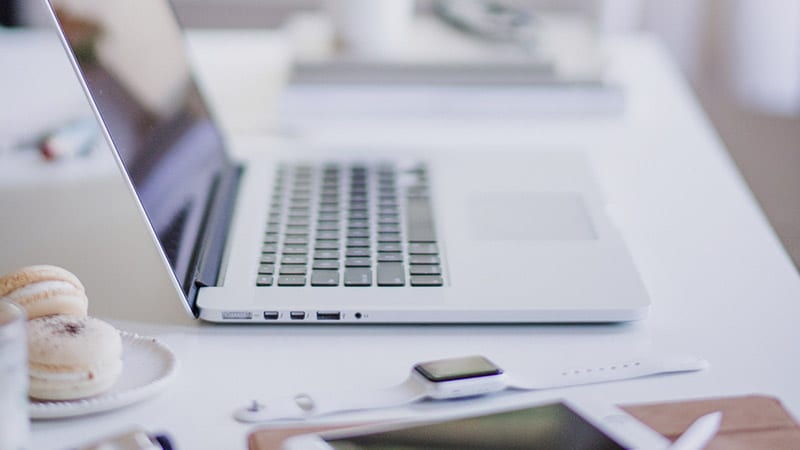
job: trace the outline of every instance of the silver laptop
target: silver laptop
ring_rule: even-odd
[[[263,148],[263,157],[247,161],[233,160],[218,126],[210,115],[188,63],[182,34],[168,0],[47,1],[70,57],[120,167],[150,225],[153,239],[189,313],[206,321],[281,324],[617,322],[641,319],[650,303],[623,241],[606,215],[600,193],[585,159],[579,152],[427,152],[421,155],[401,148],[339,149],[305,153],[300,161],[281,149]]]

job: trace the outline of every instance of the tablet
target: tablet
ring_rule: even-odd
[[[297,436],[286,441],[283,446],[283,450],[384,450],[517,449],[578,450],[663,449],[669,447],[669,441],[628,414],[612,406],[560,399],[511,409],[489,410],[476,415],[459,415],[427,421],[404,422],[351,428],[312,435]]]

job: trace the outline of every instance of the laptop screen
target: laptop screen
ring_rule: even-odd
[[[55,15],[109,136],[178,281],[186,295],[190,288],[192,263],[197,256],[195,248],[215,186],[231,164],[225,152],[221,134],[214,123],[191,75],[182,33],[169,4],[164,0],[51,0]]]

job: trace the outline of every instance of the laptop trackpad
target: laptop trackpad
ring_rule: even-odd
[[[498,193],[477,193],[469,197],[471,233],[476,240],[506,241],[555,240],[592,240],[597,238],[596,232],[581,194],[570,192],[502,192]]]

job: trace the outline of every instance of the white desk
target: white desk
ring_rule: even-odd
[[[627,89],[628,103],[625,115],[602,118],[570,116],[485,120],[479,128],[467,120],[373,121],[358,137],[318,123],[312,129],[300,127],[295,138],[237,138],[237,144],[384,144],[390,135],[394,144],[456,152],[463,145],[499,148],[559,147],[587,149],[615,216],[654,302],[648,319],[634,324],[601,326],[324,326],[213,326],[183,320],[163,275],[153,268],[153,253],[134,244],[143,236],[122,192],[111,176],[99,176],[74,188],[45,188],[60,208],[26,202],[19,198],[44,200],[41,189],[29,194],[21,187],[0,198],[3,217],[0,266],[4,270],[45,258],[72,268],[88,283],[93,311],[127,330],[156,336],[172,347],[181,362],[178,379],[161,395],[136,405],[102,415],[33,424],[33,449],[59,449],[138,424],[148,429],[169,431],[181,449],[242,449],[250,427],[234,422],[230,412],[250,400],[281,394],[352,387],[375,388],[399,382],[415,361],[466,354],[485,354],[510,370],[533,374],[540,365],[600,362],[652,351],[686,352],[707,357],[713,369],[701,373],[645,379],[518,396],[529,399],[559,394],[600,398],[617,403],[753,393],[775,394],[796,414],[800,414],[800,326],[800,278],[698,105],[662,49],[648,38],[632,37],[609,41],[612,73]],[[51,237],[55,224],[30,221],[42,216],[62,220],[83,216],[77,225],[60,224],[61,233]],[[151,303],[160,302],[156,324],[139,319]],[[76,92],[53,92],[51,101],[75,99]],[[414,414],[437,406],[399,408],[395,413]],[[499,397],[461,404],[468,407],[509,400]],[[92,204],[99,195],[113,203],[99,211]],[[38,102],[37,97],[14,103],[19,111]],[[0,170],[9,171],[18,160],[6,156]],[[8,211],[18,212],[30,226],[19,225],[17,215],[7,218]],[[3,82],[16,70],[3,63]],[[110,186],[98,195],[95,182]],[[69,77],[68,68],[50,75]]]

